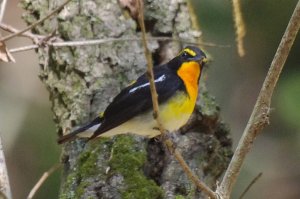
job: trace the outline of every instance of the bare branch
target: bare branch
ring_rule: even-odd
[[[62,9],[65,5],[71,1],[72,0],[66,0],[65,2],[58,7],[52,11],[46,16],[34,23],[24,29],[20,31],[6,36],[0,39],[1,42],[3,42],[19,35],[20,35],[25,32],[29,30],[30,30],[44,21],[51,17]]]
[[[2,142],[1,141],[1,136],[0,138],[0,192],[4,195],[6,199],[12,199],[11,189],[10,187],[8,174],[6,164],[5,158],[3,150]]]
[[[10,53],[14,53],[26,51],[36,49],[40,47],[37,45],[29,45],[27,46],[22,47],[11,49],[9,51]]]
[[[42,185],[52,173],[53,173],[62,166],[60,165],[62,164],[56,164],[52,166],[48,171],[44,172],[40,179],[38,181],[35,185],[31,190],[28,196],[27,195],[27,199],[32,199],[36,193]]]
[[[163,135],[166,131],[163,126],[159,116],[159,107],[157,97],[158,99],[158,97],[154,81],[153,65],[151,52],[149,50],[147,46],[147,42],[145,26],[144,22],[143,3],[141,0],[138,0],[138,19],[142,32],[142,40],[144,48],[146,58],[147,62],[147,76],[150,83],[151,94],[153,106],[153,111],[154,119],[156,119],[159,129]]]
[[[10,53],[7,48],[5,43],[4,42],[0,42],[0,61],[7,62],[15,62],[15,59],[14,58]],[[6,0],[2,0],[0,11],[0,24],[2,20],[4,15],[6,5],[7,1]],[[2,36],[0,32],[0,34],[0,39]]]
[[[128,41],[139,41],[143,39],[141,38],[108,38],[104,39],[88,40],[81,41],[77,41],[57,42],[52,43],[48,44],[51,45],[54,47],[73,46],[93,45],[96,45],[105,43],[109,42]],[[148,40],[167,41],[178,41],[183,43],[210,47],[214,47],[227,48],[231,46],[229,45],[221,45],[212,43],[204,42],[194,42],[185,40],[175,39],[171,37],[149,37],[145,40],[150,41]]]
[[[7,2],[7,0],[2,0],[1,8],[0,13],[0,22],[2,22],[4,15]]]
[[[15,62],[15,59],[14,58],[9,51],[6,46],[4,42],[0,42],[0,61],[7,62]]]
[[[299,0],[294,11],[284,34],[272,62],[268,73],[263,84],[254,108],[247,125],[244,131],[243,135],[238,144],[237,148],[229,165],[224,176],[222,181],[216,192],[225,199],[229,198],[233,187],[236,181],[247,153],[248,153],[251,148],[255,138],[269,122],[269,113],[272,95],[277,82],[283,67],[300,27],[300,0]]]
[[[202,191],[210,197],[210,199],[216,199],[217,197],[215,193],[203,182],[197,177],[191,169],[183,158],[179,151],[176,149],[174,149],[174,153],[173,153],[175,157],[183,169],[186,174],[190,179],[197,187],[198,189]],[[169,141],[171,139],[169,139],[165,141]],[[167,142],[166,145],[168,145]]]
[[[242,199],[250,189],[258,180],[262,175],[262,172],[260,172],[250,183],[243,192],[239,198],[240,199]]]
[[[97,45],[110,42],[129,41],[136,41],[143,40],[140,38],[108,38],[104,39],[87,40],[77,41],[58,41],[60,42],[49,41],[43,44],[46,45],[56,47],[67,47],[80,46],[93,45]],[[43,41],[46,37],[46,36],[34,34],[29,32],[24,32],[18,35],[23,36],[31,39],[35,44],[11,49],[8,51],[11,53],[21,52],[39,48],[40,46],[36,44],[44,43],[43,42]],[[231,47],[230,45],[224,45],[216,44],[209,42],[194,42],[185,40],[175,39],[171,37],[149,37],[151,38],[147,38],[147,40],[168,41],[175,41],[184,43],[189,44],[202,46],[226,48]],[[3,23],[0,23],[0,28],[4,30],[9,32],[16,33],[23,32],[13,27]]]
[[[241,5],[240,0],[232,0],[233,8],[233,16],[235,24],[236,32],[236,38],[238,53],[240,57],[243,57],[245,54],[244,44],[243,40],[246,34],[246,30],[244,21],[242,15],[241,9]]]
[[[47,42],[45,45],[56,47],[71,47],[80,46],[93,45],[97,45],[110,42],[131,41],[138,41],[142,39],[140,38],[108,38],[106,39],[86,40],[80,41],[76,41],[56,42]],[[170,37],[148,37],[147,40],[168,41],[178,41],[183,43],[210,47],[214,47],[227,48],[231,46],[229,45],[220,45],[212,43],[202,42],[194,42],[183,40],[178,39],[174,39]],[[9,52],[13,53],[25,51],[39,48],[41,46],[37,45],[30,45],[21,47],[18,48],[10,49]],[[43,37],[42,40],[45,37],[38,35],[33,35],[36,36]]]
[[[43,39],[45,36],[34,34],[27,31],[28,32],[25,32],[19,35],[21,36],[29,38],[35,43],[37,43],[37,41]],[[2,23],[0,23],[0,28],[4,30],[9,32],[14,33],[20,32],[21,31],[9,25]]]
[[[183,158],[179,151],[174,148],[174,145],[171,139],[167,137],[167,132],[165,128],[164,129],[163,124],[160,119],[159,111],[159,107],[157,97],[158,97],[154,81],[153,67],[152,58],[151,52],[149,50],[147,46],[146,30],[145,29],[143,9],[143,2],[142,0],[138,0],[138,8],[139,12],[138,15],[138,19],[142,32],[142,39],[146,58],[147,62],[147,76],[150,83],[150,87],[153,106],[153,115],[154,119],[156,119],[158,127],[162,135],[164,143],[168,149],[175,157],[181,166],[184,171],[190,179],[198,188],[209,196],[213,199],[217,197],[216,196],[215,194],[206,184],[199,180],[199,179],[193,172]]]

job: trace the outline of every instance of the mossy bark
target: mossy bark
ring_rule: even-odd
[[[203,196],[188,179],[176,161],[157,140],[133,135],[120,135],[112,138],[100,139],[87,143],[82,138],[62,145],[62,162],[64,166],[60,195],[60,199],[90,198],[198,198]],[[141,41],[123,41],[91,46],[52,48],[40,48],[38,52],[40,63],[40,78],[49,90],[53,113],[59,135],[69,130],[90,120],[103,111],[112,98],[123,87],[146,70],[146,63]],[[213,99],[206,90],[204,81],[202,79],[199,100],[196,111],[189,123],[173,136],[178,149],[196,174],[210,186],[215,187],[216,181],[226,167],[231,156],[231,141],[228,135],[228,131],[219,117],[219,110]],[[58,15],[35,28],[34,32],[41,34],[49,34],[55,30],[59,38],[66,41],[93,39],[118,38],[140,38],[140,32],[136,21],[130,17],[127,10],[122,8],[117,0],[74,0],[69,3]],[[170,36],[174,38],[192,41],[198,41],[201,34],[193,20],[189,4],[183,0],[146,0],[145,5],[145,19],[149,36]],[[61,4],[60,0],[23,0],[22,5],[25,10],[24,18],[27,23],[33,23]],[[173,57],[183,45],[182,43],[166,41],[162,42],[150,41],[149,46],[153,53],[154,63],[158,64],[166,61]]]

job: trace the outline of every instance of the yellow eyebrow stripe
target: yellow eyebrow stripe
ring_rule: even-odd
[[[191,55],[192,56],[196,56],[196,52],[188,48],[187,48],[182,51],[184,51]]]

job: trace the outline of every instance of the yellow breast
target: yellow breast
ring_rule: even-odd
[[[160,116],[165,128],[170,131],[178,130],[181,127],[186,124],[192,113],[194,109],[197,98],[198,92],[198,80],[201,72],[198,62],[186,62],[188,63],[183,63],[177,72],[178,76],[183,80],[187,93],[180,91],[174,94],[174,96],[163,105],[160,108]]]
[[[177,130],[181,127],[186,124],[192,113],[194,109],[195,103],[195,101],[190,98],[187,94],[182,91],[178,91],[172,98],[165,103],[160,106],[160,117],[164,126],[164,128],[171,132]]]

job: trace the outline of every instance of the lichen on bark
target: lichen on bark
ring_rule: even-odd
[[[202,195],[187,178],[175,159],[164,148],[158,140],[132,135],[120,135],[112,138],[100,139],[87,143],[83,139],[78,139],[62,146],[62,162],[64,166],[60,198],[198,198]],[[75,47],[49,48],[41,47],[38,51],[40,66],[40,79],[46,86],[49,92],[58,133],[61,134],[92,119],[105,109],[107,105],[118,92],[123,87],[136,78],[146,70],[146,63],[142,43],[138,41],[126,41],[112,42],[99,45]],[[219,110],[213,99],[208,93],[205,86],[205,82],[201,80],[200,94],[197,109],[189,123],[173,136],[178,149],[196,174],[211,187],[215,186],[216,179],[220,176],[228,163],[231,153],[231,143],[227,129],[219,117]],[[126,9],[122,8],[117,0],[94,0],[74,1],[69,3],[57,16],[36,27],[33,31],[40,34],[49,34],[55,30],[60,39],[67,41],[93,39],[118,38],[140,38],[140,32],[136,21],[128,15]],[[193,27],[188,5],[185,0],[160,1],[156,0],[145,0],[145,20],[149,36],[170,36],[176,39],[188,39],[188,41],[197,41],[202,33]],[[60,5],[61,1],[35,0],[23,0],[22,5],[25,10],[24,18],[27,23],[33,23],[46,15],[49,11]],[[169,41],[160,42],[151,40],[148,45],[153,53],[154,63],[158,64],[169,60],[176,55],[183,44]]]

